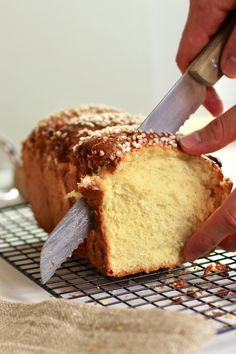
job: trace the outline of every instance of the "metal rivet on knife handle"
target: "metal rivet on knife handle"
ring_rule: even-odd
[[[207,86],[212,86],[222,77],[222,72],[220,67],[220,63],[221,55],[223,51],[225,45],[233,29],[236,24],[236,10],[234,10],[228,17],[220,29],[212,38],[209,43],[196,58],[191,64],[188,70],[189,73],[194,79]]]

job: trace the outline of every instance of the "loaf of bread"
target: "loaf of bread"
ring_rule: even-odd
[[[104,274],[117,277],[140,272],[149,272],[165,267],[171,268],[181,264],[184,244],[199,226],[219,207],[230,192],[232,187],[231,181],[223,176],[220,166],[213,160],[205,156],[191,156],[180,150],[176,136],[172,134],[136,131],[140,118],[111,108],[103,106],[82,106],[77,109],[60,112],[42,121],[23,144],[23,158],[29,198],[36,219],[41,227],[50,232],[69,209],[77,198],[84,197],[92,210],[93,227],[82,246],[75,252],[84,256]]]

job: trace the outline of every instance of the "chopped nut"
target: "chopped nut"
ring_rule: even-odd
[[[186,295],[192,298],[197,298],[200,294],[197,292],[192,290],[188,290],[186,293]]]
[[[216,262],[215,267],[213,265],[213,271],[217,273],[217,272],[222,273],[222,275],[226,277],[229,276],[228,269],[229,271],[229,266],[225,264],[217,263]]]
[[[122,156],[122,152],[118,150],[116,153],[117,158],[118,157],[121,157]]]
[[[75,144],[72,148],[73,152],[75,152],[79,145],[80,144]]]
[[[136,143],[134,140],[132,143],[132,146],[135,148],[140,148],[141,146],[141,144],[140,143]]]
[[[181,288],[185,286],[186,286],[187,283],[186,282],[184,279],[179,279],[169,284],[174,288],[177,288],[175,289]]]
[[[224,297],[228,296],[230,292],[229,291],[224,289],[221,289],[215,293],[218,295],[218,296],[223,298]]]
[[[206,277],[210,272],[217,273],[221,273],[222,275],[226,277],[229,276],[228,270],[230,266],[219,263],[212,263],[206,267],[203,275]]]
[[[183,302],[183,299],[180,297],[176,297],[178,298],[173,298],[172,301],[174,303],[178,303]]]
[[[204,270],[203,276],[205,277],[211,272],[213,267],[211,263],[210,265],[207,266]]]
[[[153,288],[153,290],[158,291],[163,288],[164,288],[164,287],[163,283],[162,285],[157,286]]]

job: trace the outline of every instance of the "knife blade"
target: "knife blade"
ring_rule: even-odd
[[[219,80],[222,75],[219,63],[222,51],[227,40],[234,27],[236,18],[236,11],[233,11],[231,15],[223,25],[216,35],[211,39],[209,43],[197,57],[190,66],[187,71],[177,82],[169,92],[144,121],[138,129],[143,130],[147,130],[152,129],[158,132],[176,132],[189,116],[197,110],[204,100],[207,86],[212,86]],[[52,232],[42,248],[40,260],[40,269],[42,282],[44,285],[61,265],[84,240],[88,234],[92,226],[90,214],[90,210],[84,199],[80,198],[68,212]]]
[[[51,233],[49,237],[44,244],[41,251],[40,262],[40,266],[41,280],[44,285],[47,282],[66,259],[71,256],[73,251],[78,248],[79,244],[83,242],[86,236],[91,228],[91,213],[90,209],[84,199],[80,198],[72,207],[61,220]]]
[[[173,87],[162,100],[148,116],[140,126],[138,129],[143,130],[147,130],[152,129],[158,132],[169,132],[176,133],[186,120],[195,112],[204,101],[206,93],[206,87],[195,80],[191,77],[188,72],[181,77]]]

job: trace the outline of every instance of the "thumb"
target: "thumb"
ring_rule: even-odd
[[[223,73],[230,78],[236,78],[236,26],[235,26],[233,31],[229,38],[225,47],[223,53],[221,61],[221,68]]]
[[[218,150],[222,148],[235,140],[236,140],[236,105],[227,111],[219,117],[210,122],[207,126],[195,132],[188,135],[184,136],[180,139],[180,145],[183,150],[188,153],[196,155],[213,152]]]

